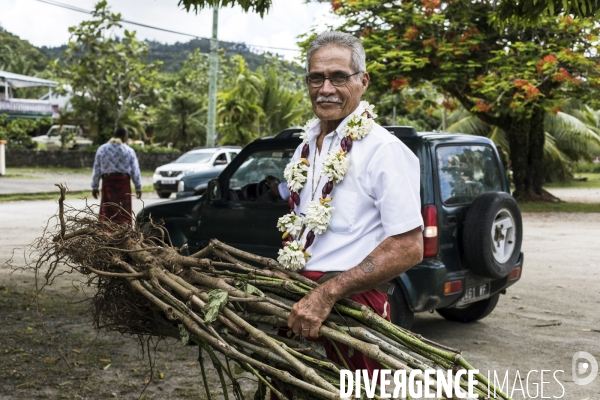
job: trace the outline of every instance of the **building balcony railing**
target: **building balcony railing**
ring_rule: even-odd
[[[49,101],[32,99],[13,99],[0,99],[0,113],[15,114],[21,114],[48,115],[48,116],[52,115],[53,110],[52,105]]]

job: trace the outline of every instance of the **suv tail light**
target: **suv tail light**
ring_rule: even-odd
[[[434,205],[425,205],[422,209],[422,215],[424,222],[424,229],[423,233],[424,241],[424,252],[423,257],[426,258],[436,257],[438,252],[438,220],[437,207]]]
[[[461,280],[458,280],[454,281],[446,282],[444,288],[444,295],[447,295],[454,294],[462,292],[463,288],[463,281]]]
[[[510,271],[509,276],[508,281],[519,279],[521,275],[521,267],[517,267]]]

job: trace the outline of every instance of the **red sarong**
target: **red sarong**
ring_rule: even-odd
[[[357,302],[368,306],[381,316],[390,322],[390,307],[388,302],[387,294],[375,289],[365,292],[350,296],[351,299]],[[354,371],[359,369],[368,370],[369,377],[372,378],[374,370],[381,369],[381,365],[377,362],[358,351],[354,351],[351,357],[348,356],[349,348],[345,345],[335,341],[336,345],[346,362],[350,370]],[[309,341],[321,343],[325,349],[327,358],[343,366],[330,341],[323,337],[313,339],[306,339]],[[324,272],[308,271],[304,271],[300,273],[313,281],[318,281],[324,274]],[[287,328],[281,328],[278,333],[278,336],[287,337],[287,332],[291,329]],[[273,394],[270,399],[278,399]],[[290,399],[291,399],[290,393],[285,393]]]
[[[131,200],[131,194],[130,177],[126,175],[118,176],[109,176],[102,177],[102,190],[101,197],[100,216],[103,221],[110,220],[117,223],[132,223],[131,215],[132,211]],[[117,206],[118,204],[122,209]]]

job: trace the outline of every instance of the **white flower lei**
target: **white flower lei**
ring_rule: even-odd
[[[374,106],[365,101],[361,101],[360,104],[364,109],[363,113],[366,112],[369,114],[370,114],[370,118],[377,118],[378,115],[374,112]]]
[[[343,131],[344,136],[348,136],[354,140],[359,140],[365,137],[370,131],[373,123],[372,120],[364,117],[363,116],[353,115],[348,122],[344,128]]]
[[[302,138],[303,143],[308,143],[308,135],[307,133],[310,126],[317,118],[311,118],[313,119],[309,119],[305,124],[300,135],[301,140]]]
[[[282,232],[286,232],[290,235],[294,237],[301,231],[303,225],[302,218],[292,213],[289,213],[278,219],[277,228]]]
[[[278,255],[278,261],[289,269],[295,270],[299,270],[303,268],[306,264],[306,260],[305,255],[300,242],[296,241],[288,242],[286,246],[279,250]]]
[[[305,251],[312,243],[316,234],[323,234],[328,229],[334,208],[330,206],[331,197],[327,197],[333,189],[333,183],[338,183],[342,181],[350,165],[347,155],[352,147],[352,141],[364,139],[373,127],[373,119],[377,117],[374,111],[374,106],[362,100],[360,104],[364,110],[361,115],[353,114],[342,130],[343,137],[340,150],[331,150],[324,158],[321,174],[328,179],[329,190],[319,200],[311,201],[308,206],[304,218],[295,214],[294,209],[298,205],[299,194],[307,180],[308,169],[310,165],[307,159],[309,152],[307,132],[315,119],[311,119],[306,123],[300,136],[303,141],[302,159],[290,162],[285,168],[284,175],[292,195],[288,203],[292,212],[278,219],[277,228],[283,232],[284,245],[279,251],[278,262],[292,270],[298,270],[304,268],[309,254]],[[310,230],[305,236],[304,245],[299,241],[306,227]]]
[[[318,234],[323,234],[328,228],[334,207],[332,207],[326,202],[321,203],[320,201],[313,201],[309,203],[306,212],[305,219],[304,221],[308,229],[312,230]]]
[[[307,180],[308,167],[302,159],[297,161],[288,163],[284,171],[284,177],[288,183],[288,185],[291,191],[298,192],[301,190],[304,184]]]
[[[349,160],[344,151],[340,149],[339,151],[331,150],[325,157],[323,163],[322,170],[321,174],[326,177],[330,181],[334,181],[334,183],[338,183],[342,181],[348,169],[349,165]]]

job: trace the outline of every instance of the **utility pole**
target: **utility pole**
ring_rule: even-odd
[[[445,107],[442,106],[442,131],[445,132],[447,128],[447,118],[446,111]]]
[[[207,128],[206,147],[214,147],[214,141],[216,130],[216,106],[217,84],[218,56],[218,38],[217,34],[218,30],[218,5],[213,8],[213,23],[212,36],[210,45],[209,68],[208,109]]]

